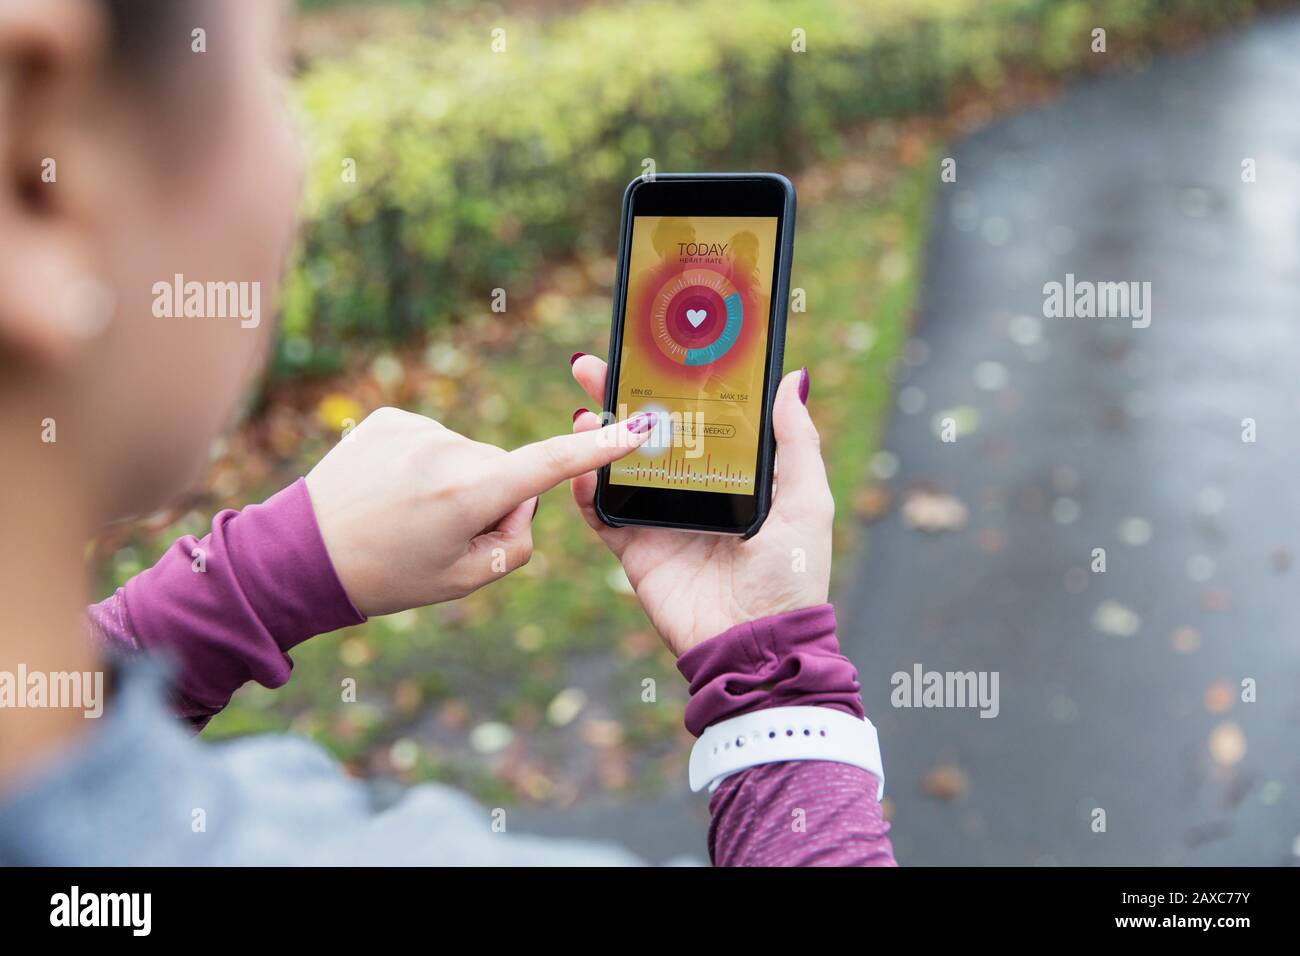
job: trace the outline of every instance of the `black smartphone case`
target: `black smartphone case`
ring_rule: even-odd
[[[779,182],[784,194],[783,226],[778,259],[773,280],[773,312],[770,331],[770,361],[765,373],[763,420],[765,424],[760,440],[756,486],[756,513],[754,521],[739,533],[744,540],[757,534],[770,511],[775,455],[775,442],[771,418],[775,396],[782,377],[790,275],[792,265],[796,210],[796,193],[793,183],[782,174],[755,172],[721,172],[717,173],[656,173],[653,180],[694,180],[699,181],[761,179]],[[607,355],[611,368],[621,357],[622,325],[621,314],[627,291],[626,261],[631,238],[633,193],[637,185],[647,180],[639,176],[626,187],[622,202],[618,259],[613,302],[610,345]],[[601,490],[608,479],[609,467],[605,466],[601,472],[594,503],[596,513],[602,522],[611,527],[645,526],[730,534],[738,533],[734,528],[704,526],[646,519],[618,520],[611,518],[602,507]],[[604,409],[614,408],[616,402],[616,376],[608,375]]]

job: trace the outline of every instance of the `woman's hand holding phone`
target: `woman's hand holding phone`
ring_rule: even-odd
[[[557,436],[510,451],[464,437],[423,416],[393,408],[379,408],[332,449],[305,478],[325,546],[345,591],[362,614],[379,615],[462,597],[528,562],[532,551],[531,524],[539,494],[564,481],[620,458],[647,440],[653,420],[644,416],[584,434]]]
[[[751,538],[644,527],[609,527],[598,518],[593,503],[598,478],[594,470],[572,479],[573,496],[583,516],[620,561],[646,613],[671,650],[679,656],[701,642],[737,624],[824,603],[828,597],[834,503],[827,480],[817,432],[800,394],[804,372],[793,372],[782,380],[771,413],[777,448],[777,474],[772,510],[759,532]],[[574,377],[598,406],[605,397],[607,364],[595,356],[583,355],[572,363]],[[575,433],[591,433],[601,428],[600,416],[584,409],[574,420]]]

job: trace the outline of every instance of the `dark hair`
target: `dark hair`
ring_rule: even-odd
[[[222,75],[230,60],[221,54],[222,45],[201,57],[192,55],[192,29],[201,26],[209,31],[221,21],[220,4],[205,0],[99,0],[108,18],[108,71],[122,84],[136,106],[148,112],[153,130],[175,142],[189,143],[196,146],[205,141],[204,130],[209,129],[224,104]],[[157,152],[168,168],[175,168],[176,149]]]
[[[196,12],[202,0],[101,0],[108,16],[110,51],[113,66],[128,75],[152,75],[174,62],[178,53],[188,48],[188,30],[178,37],[177,25],[183,23],[183,14]]]

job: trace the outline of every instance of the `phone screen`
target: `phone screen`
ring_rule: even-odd
[[[609,482],[613,485],[754,495],[762,422],[765,364],[779,218],[742,216],[637,216],[633,217],[615,414],[621,420],[642,411],[658,412],[658,423],[648,442],[610,467]]]

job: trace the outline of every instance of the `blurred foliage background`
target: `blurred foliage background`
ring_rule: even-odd
[[[838,506],[837,550],[845,556],[883,504],[863,482],[890,394],[890,372],[904,351],[943,141],[1054,93],[1087,71],[1140,68],[1153,51],[1190,43],[1261,8],[1248,0],[731,0],[504,4],[301,0],[294,35],[296,86],[310,159],[301,248],[285,289],[282,334],[272,373],[240,430],[216,445],[206,483],[174,507],[103,535],[92,551],[106,592],[152,563],[176,535],[205,532],[214,511],[259,500],[308,470],[348,425],[384,403],[422,412],[474,437],[509,447],[565,430],[583,397],[570,380],[567,358],[573,350],[605,354],[621,189],[652,160],[658,171],[775,168],[795,180],[801,202],[792,287],[805,289],[808,312],[791,316],[787,359],[812,370],[812,411],[821,429]],[[463,601],[377,619],[295,649],[295,678],[278,692],[250,685],[208,728],[209,737],[286,728],[320,739],[357,772],[455,782],[488,799],[571,803],[591,792],[633,793],[681,779],[689,740],[680,726],[686,688],[637,607],[624,577],[558,489],[544,497],[535,522],[536,556],[523,571]],[[1107,55],[1090,52],[1090,30],[1107,27]],[[358,703],[341,703],[343,679],[357,680]],[[488,307],[495,288],[508,292],[504,315]],[[657,681],[656,703],[641,701],[645,678]]]

